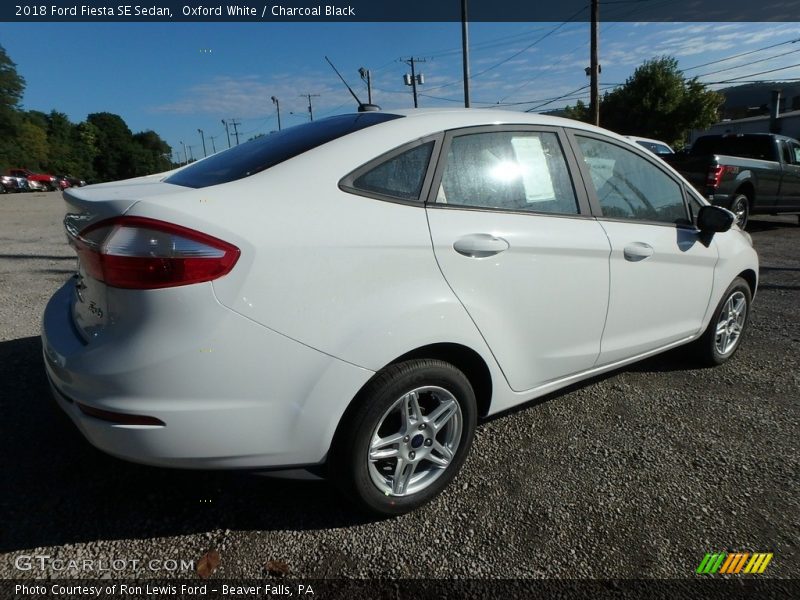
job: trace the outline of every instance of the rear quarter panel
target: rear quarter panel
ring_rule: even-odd
[[[264,326],[329,355],[370,370],[378,370],[402,354],[428,344],[444,342],[462,344],[481,354],[495,376],[502,378],[482,337],[442,276],[434,255],[424,206],[380,201],[340,191],[338,181],[352,170],[376,156],[410,140],[408,135],[393,136],[382,127],[380,132],[342,138],[251,177],[226,184],[177,193],[167,201],[144,198],[128,211],[193,227],[237,245],[242,254],[232,273],[212,283],[220,303]]]

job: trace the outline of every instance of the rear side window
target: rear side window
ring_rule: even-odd
[[[352,184],[352,189],[407,200],[417,200],[420,195],[434,145],[431,141],[408,150],[385,161],[357,177]]]
[[[452,139],[436,202],[444,204],[515,211],[563,214],[578,214],[578,206],[567,165],[557,135],[551,132],[502,131],[461,135]]]
[[[241,179],[262,171],[340,137],[374,125],[403,117],[398,115],[374,112],[335,116],[293,127],[253,140],[212,156],[187,167],[164,180],[168,183],[195,188],[201,188]]]

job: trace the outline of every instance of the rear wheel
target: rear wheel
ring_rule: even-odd
[[[749,218],[749,198],[743,194],[737,194],[734,198],[731,204],[731,210],[736,217],[736,223],[743,231],[745,228]]]
[[[399,515],[419,507],[440,493],[459,471],[473,440],[477,417],[476,401],[473,389],[465,375],[450,364],[437,360],[423,359],[392,365],[376,375],[363,391],[341,425],[331,453],[330,475],[341,490],[370,512],[385,515]]]
[[[743,278],[736,278],[726,291],[702,337],[695,342],[698,357],[704,364],[712,366],[721,365],[733,356],[740,344],[748,319],[752,296],[749,285]]]

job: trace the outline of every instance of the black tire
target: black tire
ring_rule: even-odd
[[[731,210],[736,216],[736,223],[743,231],[746,227],[749,219],[750,207],[750,199],[745,194],[737,193],[731,203]]]
[[[694,343],[697,357],[702,364],[709,366],[721,365],[732,357],[738,349],[747,326],[752,300],[752,295],[749,285],[744,279],[737,277],[727,289],[718,305],[706,330],[701,337]],[[718,335],[717,331],[721,324],[723,311],[728,312],[728,302],[733,300],[734,304],[738,300],[744,300],[743,314],[741,320],[736,326],[737,333],[735,339],[729,348],[723,352],[719,346],[728,345],[722,343],[724,334]]]
[[[362,508],[374,514],[389,516],[404,514],[422,506],[441,492],[458,473],[471,446],[477,421],[477,409],[474,391],[467,377],[454,366],[440,360],[420,359],[392,365],[377,373],[357,397],[340,424],[330,454],[328,474],[338,488]],[[386,437],[403,436],[396,444],[382,446],[389,452],[396,452],[399,456],[376,460],[369,459],[373,435],[382,433],[380,428],[386,427]],[[391,410],[399,404],[405,409],[408,405],[404,399],[414,391],[419,391],[417,404],[421,419],[404,418]],[[422,488],[417,491],[398,494],[378,486],[382,484],[394,487],[398,472],[403,473],[410,468],[408,482]],[[441,448],[443,439],[458,437],[458,443],[447,446],[456,448],[445,466],[436,466],[431,459],[441,460],[437,448]],[[426,431],[421,425],[440,407],[450,406],[454,414],[441,420],[440,430],[432,421]],[[446,393],[425,388],[439,388]],[[401,461],[404,466],[399,472]]]

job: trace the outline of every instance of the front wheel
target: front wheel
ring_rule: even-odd
[[[748,319],[752,296],[750,288],[745,280],[737,277],[726,291],[702,337],[695,342],[698,357],[704,364],[712,366],[721,365],[733,356],[740,344]]]
[[[377,374],[362,392],[346,415],[334,441],[330,462],[330,475],[341,490],[368,511],[383,515],[397,515],[409,512],[424,504],[440,493],[459,471],[472,443],[477,419],[476,399],[471,384],[464,374],[452,365],[439,360],[422,359],[392,365]]]

